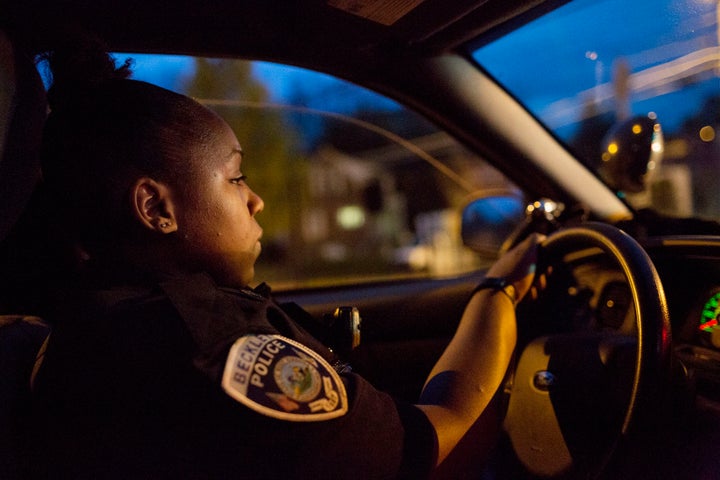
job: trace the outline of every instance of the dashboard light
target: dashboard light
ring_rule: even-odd
[[[715,333],[720,332],[720,327],[718,324],[718,317],[720,314],[720,291],[713,294],[705,303],[703,307],[699,325],[698,327],[701,332],[710,333]]]
[[[704,331],[709,332],[713,331],[718,325],[718,321],[715,319],[713,319],[700,325],[700,330]]]

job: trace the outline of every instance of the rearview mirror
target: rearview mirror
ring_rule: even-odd
[[[601,176],[611,188],[619,192],[630,193],[641,193],[649,183],[651,174],[658,168],[661,161],[664,148],[662,130],[655,114],[644,116],[635,116],[618,123],[609,130],[603,140],[603,150],[599,172]]]

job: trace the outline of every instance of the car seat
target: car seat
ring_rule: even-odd
[[[43,85],[31,57],[23,52],[7,33],[0,30],[0,242],[6,239],[27,206],[40,177],[39,150],[43,124],[47,110]],[[27,460],[28,431],[26,424],[30,414],[30,379],[38,353],[49,332],[49,327],[40,318],[14,312],[0,311],[0,478],[9,480],[21,478]],[[0,276],[7,280],[13,274],[0,268]]]

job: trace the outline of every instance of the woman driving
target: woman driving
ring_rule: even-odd
[[[48,93],[51,110],[45,129],[42,149],[44,186],[76,271],[54,289],[49,314],[54,329],[34,384],[38,410],[38,463],[31,468],[37,477],[117,478],[423,478],[443,461],[489,405],[504,377],[516,341],[514,305],[532,289],[539,238],[534,235],[502,257],[470,298],[457,332],[429,376],[420,399],[412,406],[377,390],[302,327],[303,317],[274,301],[267,286],[252,288],[255,261],[260,254],[262,230],[256,218],[265,206],[243,175],[243,150],[231,128],[217,114],[189,98],[131,78],[128,64],[117,67],[111,57],[93,43],[48,55],[54,81]]]

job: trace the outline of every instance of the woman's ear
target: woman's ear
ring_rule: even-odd
[[[171,233],[177,231],[178,227],[175,212],[175,205],[172,198],[170,190],[165,184],[156,181],[148,177],[141,177],[134,184],[131,190],[131,199],[134,216],[139,220],[142,225],[151,230],[161,233]]]

